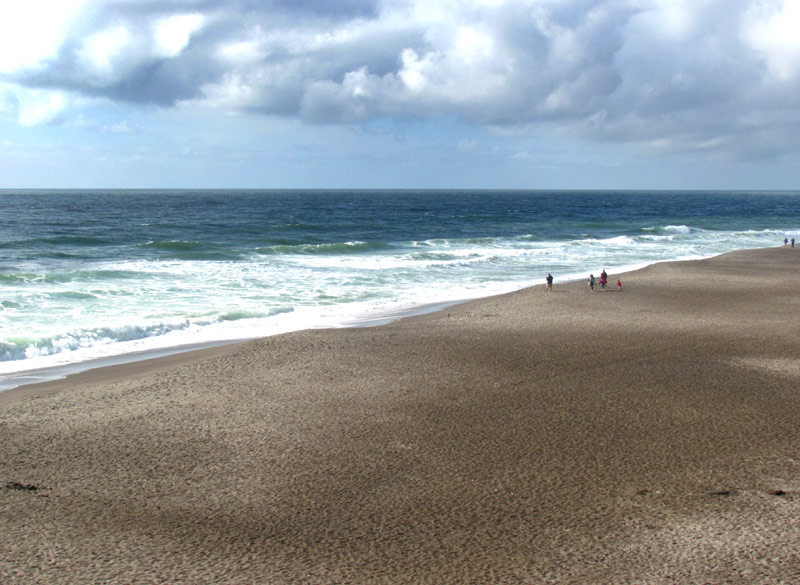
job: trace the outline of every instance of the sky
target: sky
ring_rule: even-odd
[[[28,0],[0,4],[0,188],[351,188],[672,189],[795,190],[800,183],[800,0]]]

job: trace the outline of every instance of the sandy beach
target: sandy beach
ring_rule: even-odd
[[[621,276],[624,288],[591,293],[583,281],[529,289],[378,327],[307,331],[100,370],[0,394],[0,583],[6,584],[543,584],[776,584],[800,582],[800,249],[782,247],[731,253],[708,260],[659,264]]]

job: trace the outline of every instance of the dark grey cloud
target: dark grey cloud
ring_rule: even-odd
[[[310,123],[352,123],[385,116],[414,119],[445,115],[501,129],[523,129],[531,125],[546,125],[565,133],[605,141],[627,142],[658,152],[728,151],[740,156],[764,156],[797,151],[798,109],[796,96],[800,86],[800,43],[785,24],[800,12],[793,0],[712,0],[700,3],[687,0],[390,0],[321,2],[309,0],[198,0],[147,2],[114,2],[89,2],[68,30],[56,54],[35,66],[6,72],[5,79],[28,87],[70,91],[74,94],[169,107],[192,101],[224,109],[298,118]],[[187,20],[168,21],[176,15]]]

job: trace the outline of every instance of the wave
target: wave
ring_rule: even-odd
[[[221,322],[230,321],[236,321],[246,319],[252,319],[270,317],[281,314],[290,313],[294,311],[294,308],[290,306],[275,308],[267,312],[259,312],[243,310],[234,310],[220,314],[216,319]]]
[[[138,245],[139,248],[145,250],[153,250],[160,255],[174,258],[180,260],[198,260],[219,261],[236,260],[242,258],[242,254],[238,251],[234,249],[205,242],[180,240],[161,240],[157,241],[151,241]]]
[[[426,251],[413,253],[408,257],[415,262],[441,262],[446,263],[463,259],[464,255],[449,251]],[[474,253],[470,256],[477,256]]]
[[[326,227],[321,225],[304,223],[294,222],[276,226],[276,229],[294,230],[300,232],[321,232],[328,231]]]
[[[26,284],[44,279],[47,276],[34,273],[10,273],[8,274],[0,274],[0,284],[11,285]]]
[[[622,235],[620,236],[612,237],[601,240],[600,239],[600,243],[604,245],[612,245],[614,246],[623,245],[627,246],[634,245],[637,243],[635,239],[629,236]]]
[[[688,226],[684,225],[668,225],[663,228],[665,232],[672,232],[682,234],[690,234],[696,231],[692,228]]]
[[[641,232],[662,234],[666,233],[679,234],[690,234],[702,231],[700,228],[684,225],[666,225],[664,226],[650,226],[639,228]]]
[[[0,341],[0,362],[20,360],[46,356],[115,343],[133,341],[162,336],[173,332],[186,330],[190,328],[203,327],[225,322],[239,321],[249,319],[261,319],[294,312],[294,306],[278,306],[265,311],[233,310],[218,314],[207,315],[201,318],[181,318],[171,322],[161,322],[144,325],[131,325],[99,327],[75,330],[50,337],[36,339],[20,337]]]
[[[103,269],[99,270],[87,270],[58,273],[14,273],[0,274],[0,284],[12,286],[16,285],[45,284],[64,284],[76,282],[97,281],[104,281],[116,279],[124,280],[139,279],[143,277],[142,272],[126,270],[114,270]]]
[[[147,326],[134,325],[118,327],[104,327],[93,329],[75,331],[47,338],[36,339],[18,338],[0,342],[0,361],[12,361],[52,355],[100,345],[107,345],[115,342],[136,340],[164,334],[173,331],[187,328],[190,324],[188,320],[177,324],[168,325],[163,323]]]
[[[485,246],[502,245],[517,241],[523,241],[529,236],[515,236],[507,237],[484,236],[480,237],[456,238],[437,238],[413,241],[409,245],[413,247],[443,247],[448,248],[452,247]]]
[[[145,248],[168,250],[177,250],[182,251],[204,249],[205,245],[199,242],[175,240],[165,240],[163,241],[150,241],[144,244],[140,244],[140,247]]]
[[[393,245],[383,242],[374,242],[352,241],[353,242],[331,243],[308,243],[289,245],[282,244],[266,247],[262,247],[255,249],[259,254],[267,255],[340,255],[363,254],[378,251],[394,249]]]
[[[50,293],[50,297],[65,299],[78,300],[96,299],[98,296],[97,294],[85,292],[75,291],[64,291],[62,292]]]

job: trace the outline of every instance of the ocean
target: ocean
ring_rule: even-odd
[[[727,192],[354,190],[0,190],[0,389],[57,376],[91,364],[130,359],[186,348],[266,336],[300,329],[370,325],[472,299],[543,283],[548,271],[560,282],[586,278],[590,272],[619,272],[663,261],[704,258],[734,250],[782,245],[785,237],[800,237],[800,192]]]

